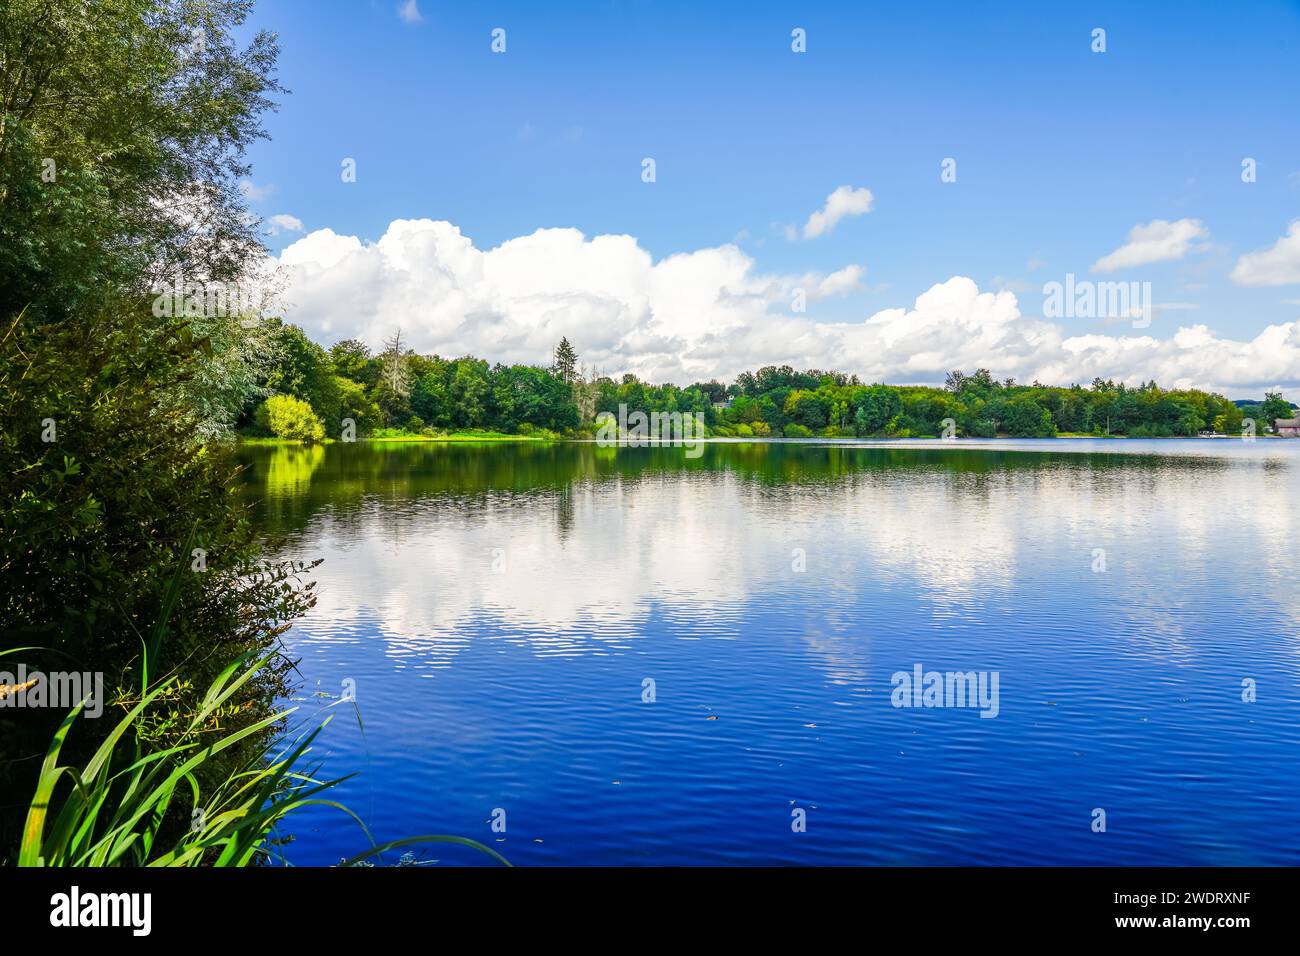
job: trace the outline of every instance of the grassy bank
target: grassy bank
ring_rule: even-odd
[[[445,433],[415,433],[394,429],[379,429],[373,434],[355,440],[359,442],[544,442],[566,440],[561,436],[552,434],[542,435],[530,435],[510,434],[487,430],[477,431],[461,431]],[[242,444],[260,446],[303,446],[309,444],[336,444],[340,439],[327,438],[317,442],[306,442],[302,440],[260,436],[239,435],[239,440]]]
[[[397,429],[378,429],[367,438],[362,440],[392,442],[481,442],[485,441],[504,442],[537,442],[562,440],[562,436],[553,433],[511,434],[490,430],[471,430],[442,433],[431,433],[425,432],[415,433]]]

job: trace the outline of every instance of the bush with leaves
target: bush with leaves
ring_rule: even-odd
[[[175,400],[206,355],[184,320],[157,321],[144,301],[136,299],[63,323],[32,323],[24,313],[0,329],[0,407],[6,408],[6,427],[0,431],[0,613],[6,646],[37,647],[22,657],[29,670],[103,671],[110,704],[138,686],[144,636],[158,615],[175,568],[183,564],[170,640],[152,667],[184,674],[165,703],[172,718],[149,728],[163,740],[194,711],[209,680],[236,655],[273,646],[278,635],[314,601],[298,566],[263,563],[253,529],[235,496],[236,464],[227,447],[199,443],[196,415]],[[0,806],[0,860],[16,842],[15,795],[35,783],[36,760],[58,717],[46,709],[0,710]],[[256,722],[285,688],[286,663],[265,668],[243,690],[236,722]],[[89,721],[68,745],[71,754],[93,746],[101,722]]]
[[[70,317],[100,306],[104,287],[145,292],[156,281],[239,282],[263,254],[257,217],[249,216],[239,182],[251,172],[243,157],[246,147],[264,135],[261,118],[280,88],[273,75],[278,49],[273,34],[243,28],[253,0],[5,0],[0,15],[0,317],[9,318],[30,305],[33,322]]]
[[[258,409],[255,418],[258,427],[272,436],[283,439],[307,442],[318,442],[324,440],[325,432],[322,422],[307,402],[287,395],[270,396]]]

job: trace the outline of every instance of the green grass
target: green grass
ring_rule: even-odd
[[[238,435],[238,441],[243,444],[254,445],[279,446],[283,445],[304,446],[309,444],[300,440],[271,437],[244,435]],[[324,444],[335,443],[335,439],[327,438],[320,442],[316,442],[311,444]]]
[[[475,442],[488,441],[511,442],[534,442],[554,440],[548,436],[511,434],[488,430],[469,430],[435,434],[412,433],[397,429],[377,429],[365,440],[374,441],[445,442]]]
[[[327,805],[355,819],[370,848],[343,863],[349,866],[396,848],[418,843],[451,843],[473,848],[508,866],[506,859],[478,842],[456,836],[424,835],[376,845],[361,820],[342,804],[322,796],[348,777],[322,781],[303,765],[313,743],[329,723],[330,717],[288,738],[259,747],[231,774],[206,795],[200,792],[197,776],[203,765],[240,742],[268,730],[295,712],[296,708],[284,709],[237,731],[221,732],[217,713],[274,655],[252,660],[247,654],[230,664],[212,684],[178,745],[149,751],[134,737],[133,728],[178,681],[174,676],[155,685],[123,717],[83,768],[60,765],[60,752],[84,705],[79,705],[67,715],[49,745],[26,819],[18,859],[19,866],[200,866],[238,867],[283,860],[275,850],[277,828],[292,814],[310,805]],[[185,833],[165,839],[168,813],[175,803],[190,810],[191,825]]]
[[[279,860],[277,830],[287,817],[308,806],[323,804],[355,819],[370,848],[343,863],[348,866],[416,843],[450,843],[470,847],[508,865],[497,852],[478,842],[456,836],[422,835],[376,845],[361,819],[342,804],[323,796],[349,777],[321,781],[305,763],[313,744],[332,718],[308,723],[295,734],[273,734],[298,708],[282,708],[240,729],[222,728],[222,717],[230,712],[233,696],[278,655],[244,654],[232,661],[214,680],[174,744],[149,743],[134,731],[165,705],[180,679],[175,673],[151,684],[148,664],[157,658],[178,593],[183,564],[171,582],[158,618],[144,643],[140,696],[81,768],[59,762],[64,744],[83,711],[85,699],[66,715],[48,746],[21,835],[18,866],[200,866],[240,867]],[[204,793],[199,781],[220,755],[238,754],[241,743],[248,751],[235,767]],[[2,656],[36,648],[19,648],[0,652]],[[183,827],[187,808],[190,826]]]

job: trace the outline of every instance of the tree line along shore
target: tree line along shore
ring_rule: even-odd
[[[264,333],[266,366],[231,412],[232,426],[243,437],[312,441],[335,439],[458,440],[593,438],[602,412],[617,416],[620,407],[645,412],[700,414],[710,437],[860,438],[1117,436],[1151,438],[1270,433],[1274,420],[1294,415],[1292,405],[1278,393],[1269,393],[1258,403],[1237,402],[1201,389],[1164,389],[1153,381],[1136,386],[1098,378],[1088,385],[1052,386],[996,378],[986,369],[950,372],[943,387],[862,383],[855,374],[771,365],[738,375],[729,385],[713,379],[685,385],[647,383],[631,373],[612,378],[580,365],[575,347],[563,338],[547,366],[493,363],[473,356],[453,358],[421,354],[404,346],[399,332],[376,353],[355,338],[322,348],[297,327],[274,319]]]

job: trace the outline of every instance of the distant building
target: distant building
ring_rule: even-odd
[[[1279,419],[1275,420],[1274,424],[1276,432],[1280,437],[1300,438],[1300,418],[1294,418],[1290,419]]]

